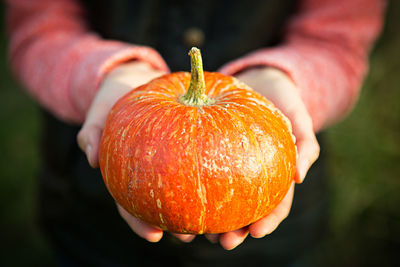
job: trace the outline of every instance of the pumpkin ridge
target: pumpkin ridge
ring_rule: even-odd
[[[121,143],[120,134],[122,137],[123,133],[122,133],[116,135],[112,137],[112,142],[108,142],[107,150],[106,154],[106,158],[107,166],[110,159],[113,160],[115,147],[117,142],[120,141]],[[114,116],[118,117],[125,112],[128,112],[124,108],[127,104],[125,103],[114,107],[117,108],[117,112],[114,113],[113,116],[108,118],[106,124],[106,128],[112,128],[116,127],[116,122],[112,119]],[[108,187],[118,185],[121,189],[121,182],[123,179],[123,177],[111,177],[111,179],[115,181],[112,183],[109,182],[109,177],[107,174],[106,185]],[[136,112],[139,114],[147,114],[146,106],[144,106]],[[113,195],[113,197],[119,199],[123,198],[125,202],[126,196]],[[118,149],[121,154],[125,148],[124,146],[119,146]],[[127,125],[130,127],[138,121],[133,120]],[[140,120],[141,121],[145,120],[145,116],[139,116]],[[118,162],[121,166],[126,164],[125,160],[124,162]],[[109,192],[122,192],[124,191],[118,190],[119,191],[113,190]],[[112,146],[113,150],[111,152],[110,149]],[[104,173],[108,174],[108,171]]]
[[[149,88],[153,87],[158,88],[158,87],[170,93],[172,95],[171,96],[182,93],[182,94],[186,91],[185,84],[185,79],[187,79],[188,73],[190,78],[190,74],[189,73],[181,71],[182,72],[177,72],[163,75],[163,76],[154,79],[148,83]]]
[[[165,119],[170,121],[171,117],[175,119],[168,124],[168,126],[163,129],[163,133],[160,137],[160,139],[167,137],[165,136],[171,133],[171,129],[175,127],[179,120],[179,116],[183,107],[179,105],[175,105],[174,108],[169,107],[165,106],[159,106],[160,108],[156,109],[153,113],[149,114],[144,122],[140,127],[140,130],[137,131],[137,133],[144,131],[143,127],[145,126],[150,129],[148,133],[149,136],[154,136],[154,131],[157,133],[157,130],[155,130],[154,125],[161,122],[165,120]],[[151,224],[158,224],[163,230],[167,229],[169,224],[168,219],[164,222],[165,216],[165,208],[157,211],[158,215],[155,219],[156,221],[147,220],[147,222]],[[160,204],[167,206],[165,201],[166,197],[165,196],[164,191],[158,193],[158,201],[156,197],[150,203],[156,207]],[[155,183],[158,177],[159,178],[157,173],[154,168],[154,164],[150,169],[152,174],[151,183]],[[163,143],[161,142],[156,146],[154,148],[156,151],[152,157],[159,157],[160,146],[159,145]],[[167,116],[160,113],[160,110],[167,110],[169,111]],[[132,200],[136,198],[132,196],[133,190],[130,196]],[[150,119],[153,117],[158,117],[155,119]],[[137,177],[140,179],[143,177]],[[141,159],[138,160],[141,161]]]
[[[211,98],[215,98],[214,95],[215,88],[222,82],[222,79],[217,79],[216,76],[209,72],[205,71],[205,75],[206,91],[205,93]]]
[[[145,111],[138,117],[139,112],[135,117],[136,119],[132,121],[128,124],[130,127],[134,125],[138,125],[135,129],[135,126],[128,135],[135,136],[142,131],[145,126],[148,126],[149,119],[153,117],[163,109],[167,107],[160,105],[155,105],[152,100],[148,103],[143,107]],[[132,177],[126,180],[124,187],[128,188],[127,189],[127,195],[119,197],[124,198],[124,202],[128,199],[135,199],[132,196],[133,191],[133,187],[136,183],[138,178],[135,174],[136,180]],[[119,153],[125,154],[129,154],[129,146],[120,146]],[[124,167],[130,166],[131,158],[123,162]],[[121,176],[120,179],[116,180],[118,185],[122,186],[123,179]],[[125,209],[129,210],[133,207],[125,205],[124,206]],[[150,109],[145,109],[146,106],[150,106]],[[134,167],[138,163],[134,162]],[[168,108],[173,109],[172,106]],[[174,107],[178,109],[178,106]],[[131,201],[127,201],[128,204]],[[112,155],[115,156],[117,155]]]
[[[296,157],[296,149],[290,125],[281,112],[270,101],[235,78],[214,72],[204,72],[205,89],[200,78],[202,70],[198,69],[194,79],[196,85],[188,97],[190,106],[180,102],[180,98],[193,79],[193,75],[186,72],[166,74],[132,90],[116,102],[108,115],[99,150],[99,163],[107,189],[115,200],[130,213],[143,221],[171,232],[191,234],[220,233],[236,230],[249,224],[270,213],[284,197],[295,175]],[[212,106],[209,101],[204,99],[212,99]]]
[[[247,129],[246,134],[249,136],[251,136],[251,140],[253,140],[256,146],[254,150],[258,153],[256,153],[257,159],[261,167],[262,176],[264,177],[264,184],[266,181],[267,175],[267,171],[265,168],[264,160],[264,156],[260,154],[262,153],[261,145],[255,133],[251,128],[248,123],[243,120],[240,115],[239,115],[234,112],[238,112],[245,116],[249,114],[244,114],[243,111],[239,110],[235,110],[227,108],[226,112],[230,113],[232,117],[236,118],[237,120],[241,122],[245,129]],[[250,223],[255,222],[258,218],[259,220],[260,215],[258,215],[259,209],[261,208],[259,204],[261,198],[259,190],[257,190],[257,197],[256,202],[257,200],[257,206],[253,213],[253,218]],[[251,111],[250,114],[254,114]]]
[[[208,192],[207,192],[209,185],[208,183],[212,183],[212,181],[209,181],[204,171],[205,166],[203,162],[200,161],[202,157],[201,152],[204,152],[203,147],[201,143],[201,138],[204,138],[199,136],[198,132],[197,130],[196,142],[198,162],[201,178],[202,176],[202,186],[205,190],[207,194],[206,199],[207,203],[214,203],[210,199]],[[199,115],[200,120],[202,121],[202,125],[206,124],[206,125],[210,123],[214,126],[213,130],[217,129],[218,127],[215,120],[212,114],[213,109],[214,111],[214,106],[207,106]],[[216,218],[209,217],[209,211],[211,207],[207,206],[211,204],[207,204],[206,215],[205,219],[207,219],[205,223],[206,229],[202,232],[209,233],[213,232],[209,230],[210,226],[210,219],[211,221]],[[205,126],[199,129],[203,129],[203,133],[207,134],[210,130],[208,127],[204,131]],[[217,134],[224,134],[220,129]],[[217,131],[212,131],[215,132]]]
[[[157,179],[158,188],[162,188],[163,189],[157,192],[158,198],[154,197],[155,205],[160,209],[158,212],[159,215],[157,219],[160,221],[159,226],[164,230],[172,229],[170,223],[170,219],[167,210],[173,210],[173,205],[167,195],[168,194],[164,184],[166,179],[168,183],[168,179],[159,172],[154,168],[151,168],[153,175],[153,181],[154,185]],[[153,131],[157,132],[154,126],[157,122],[161,125],[168,125],[164,129],[159,141],[156,147],[156,151],[154,157],[158,157],[162,151],[161,145],[162,147],[163,140],[168,140],[168,137],[172,135],[173,129],[179,125],[179,118],[182,113],[182,109],[183,109],[181,105],[176,104],[174,109],[169,109],[169,112],[167,116],[164,116],[164,114],[160,114],[158,120],[154,120],[151,130],[150,135],[153,135]],[[169,123],[165,123],[165,121],[169,121]],[[171,120],[171,117],[175,119]]]
[[[212,127],[214,133],[216,133],[212,140],[213,142],[222,140],[219,138],[226,136],[227,132],[226,133],[227,128],[234,128],[240,132],[246,131],[243,124],[238,123],[233,120],[234,116],[222,107],[215,105],[206,109],[207,116],[203,115],[206,121],[207,127]],[[218,212],[212,216],[222,216],[223,219],[229,213],[229,209],[235,207],[230,207],[230,203],[235,202],[234,199],[240,197],[235,200],[241,199],[239,206],[246,206],[242,197],[233,193],[234,187],[229,190],[220,188],[222,191],[226,191],[228,195],[223,198],[217,197],[218,201],[217,203],[215,197],[215,191],[212,195],[210,200],[208,196],[208,203],[211,203],[209,209],[209,210]],[[226,174],[230,176],[229,180],[233,181],[242,179],[242,173],[236,171],[233,165],[233,161],[223,162],[219,160],[211,162],[213,167],[211,171],[207,171],[211,174],[217,174],[226,183],[223,187],[232,185],[227,181],[226,177],[221,177],[226,171],[221,171],[226,168],[230,168]],[[218,184],[218,177],[209,176],[209,184],[205,186],[206,189],[213,188],[214,184]],[[242,227],[244,219],[235,215],[237,217],[232,217],[231,220],[235,223],[232,225],[238,225],[238,221]],[[211,222],[210,226],[215,228],[216,220],[215,218],[209,218],[209,222],[207,225]],[[231,148],[227,145],[223,150],[228,152]],[[210,146],[218,146],[218,143],[214,143]],[[232,142],[231,137],[227,136],[229,140],[228,142]],[[246,179],[248,184],[251,184],[251,180]],[[227,123],[232,127],[224,127]],[[223,207],[222,214],[218,211]],[[203,168],[206,166],[202,165],[200,166]],[[232,228],[228,230],[237,230]],[[237,123],[230,123],[231,121]],[[232,192],[230,196],[228,194]],[[207,162],[206,160],[203,164]]]
[[[131,102],[135,101],[152,100],[157,100],[157,98],[161,98],[159,99],[166,98],[164,101],[169,100],[171,100],[170,101],[175,99],[175,96],[169,94],[158,90],[156,89],[160,89],[164,90],[166,89],[160,86],[156,86],[158,87],[155,87],[150,90],[142,90],[133,92],[129,97],[128,101]]]
[[[205,190],[206,186],[203,184],[202,173],[202,169],[200,166],[200,155],[198,140],[199,120],[201,120],[201,115],[199,115],[199,109],[201,108],[195,108],[196,120],[195,118],[196,123],[196,127],[194,127],[193,139],[192,140],[195,151],[193,154],[195,157],[196,166],[197,170],[198,194],[202,205],[200,217],[200,223],[201,229],[199,233],[200,234],[204,233],[206,230],[206,226],[205,224],[207,216],[207,208],[206,203],[208,203],[207,198],[207,191]]]
[[[272,109],[270,105],[258,105],[258,102],[254,102],[254,106],[258,109],[257,113],[260,113],[265,114],[266,110],[268,110],[271,114],[276,115],[275,111],[276,107],[272,106],[273,107]],[[236,112],[242,112],[241,108],[242,109],[248,110],[250,114],[254,114],[255,109],[247,104],[232,103],[240,108],[232,109]],[[279,128],[283,126],[287,126],[284,117],[279,116],[275,116],[279,118],[278,122],[280,124],[278,125],[274,125],[273,123],[271,128],[275,131]],[[287,132],[288,130],[288,136],[294,135],[291,132],[291,128],[288,127],[288,128],[283,131]],[[280,196],[279,197],[279,202],[283,199],[286,194],[286,193]],[[265,177],[271,179],[271,177],[269,177],[268,172],[265,170]],[[290,186],[290,182],[289,182],[286,187],[286,192],[288,191]],[[253,99],[246,98],[245,101],[252,101]],[[270,118],[268,118],[267,124],[271,124]],[[260,214],[258,218],[259,219],[264,215]],[[291,172],[288,170],[285,171],[289,174]],[[263,168],[265,169],[265,164],[262,164]],[[259,144],[259,141],[257,137],[256,138],[256,139]],[[249,130],[253,131],[249,126]],[[256,122],[254,122],[254,124],[259,124]],[[284,116],[281,112],[280,115]],[[265,159],[264,155],[262,158]],[[254,135],[256,136],[255,132]],[[251,118],[253,118],[252,115]],[[283,129],[285,128],[280,128]]]
[[[219,94],[216,98],[217,101],[223,101],[223,99],[228,98],[228,99],[232,96],[239,96],[237,95],[250,92],[245,89],[234,87],[235,88],[228,89],[223,92]]]
[[[212,73],[206,72],[206,74],[209,74],[205,77],[213,76],[213,77],[217,76],[215,79],[217,80],[212,84],[213,86],[209,91],[207,94],[207,95],[211,96],[215,99],[217,99],[221,93],[222,92],[226,91],[231,89],[232,85],[233,84],[229,84],[226,80],[226,76],[223,75],[218,73]],[[224,87],[221,87],[221,83],[222,85]]]
[[[178,97],[183,94],[185,94],[190,82],[190,74],[191,73],[182,71],[175,74],[176,78],[179,82],[179,86],[178,86],[174,84],[175,88],[176,88],[180,91],[176,91],[176,96],[178,96]]]
[[[159,112],[159,110],[165,107],[161,106],[154,105],[151,109],[145,112],[140,116],[139,116],[138,120],[133,120],[129,123],[127,127],[131,128],[134,124],[139,126],[129,133],[132,136],[134,136],[142,130],[146,125],[145,121],[148,121],[148,118]],[[133,187],[137,180],[137,173],[135,170],[135,176],[133,177],[128,177],[131,179],[126,179],[127,181],[127,191],[126,198],[129,199],[133,199],[132,197]],[[120,153],[124,153],[129,152],[129,146],[121,146],[122,151],[120,151]],[[130,165],[131,159],[128,159],[128,160],[124,162],[126,166],[123,167],[131,166]],[[138,164],[134,161],[133,166],[135,166]],[[128,203],[130,202],[129,200]]]

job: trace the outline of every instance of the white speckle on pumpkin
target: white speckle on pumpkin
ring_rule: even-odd
[[[162,186],[162,178],[161,174],[158,174],[158,187],[161,188]]]
[[[160,199],[158,199],[156,200],[157,206],[160,210],[161,208],[161,203]]]
[[[165,223],[165,222],[161,213],[159,213],[159,217],[161,222],[164,223]]]

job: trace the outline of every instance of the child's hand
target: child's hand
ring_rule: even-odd
[[[129,213],[119,205],[117,203],[118,211],[122,217],[130,227],[136,234],[150,242],[156,242],[160,241],[163,236],[163,230],[150,225],[140,220]],[[195,235],[187,234],[180,234],[172,233],[175,237],[179,239],[183,242],[188,242],[192,241],[195,237]]]
[[[272,213],[247,227],[238,230],[217,235],[205,235],[212,242],[218,242],[226,249],[232,249],[242,243],[249,233],[252,237],[259,238],[264,236],[273,232],[284,219],[288,216],[292,203],[294,191],[294,182],[301,183],[304,179],[308,170],[312,164],[319,156],[319,146],[313,130],[311,118],[300,96],[297,88],[286,74],[276,69],[263,67],[251,69],[241,73],[236,77],[270,100],[288,117],[292,124],[293,132],[296,138],[297,153],[298,155],[295,179],[288,193],[281,203],[276,207]]]
[[[312,120],[300,96],[298,88],[295,85],[285,73],[276,69],[264,67],[265,68],[254,68],[239,74],[237,78],[271,101],[274,105],[282,111],[291,122],[293,133],[296,138],[296,144],[298,156],[295,183],[301,183],[304,179],[308,170],[319,156],[319,146],[313,129]]]
[[[98,167],[98,154],[100,141],[107,116],[110,110],[116,101],[131,90],[136,87],[146,83],[155,78],[166,73],[155,69],[147,63],[139,61],[133,61],[119,66],[112,70],[105,78],[102,83],[96,96],[93,101],[87,114],[86,119],[77,137],[79,146],[86,154],[90,165],[94,168]],[[118,210],[121,216],[136,234],[151,242],[158,242],[162,237],[163,231],[147,224],[139,220],[131,215],[125,210],[121,206],[117,205]],[[189,242],[196,236],[192,235],[185,235],[173,234],[179,239],[184,242]]]
[[[112,70],[105,78],[102,83],[96,96],[93,101],[87,114],[86,119],[77,137],[80,148],[85,152],[90,165],[95,168],[98,167],[98,154],[100,141],[106,118],[110,110],[116,101],[131,90],[136,87],[146,83],[155,78],[166,73],[153,68],[147,63],[139,61],[133,61],[119,66]],[[162,231],[138,220],[126,212],[122,207],[118,206],[118,210],[123,218],[124,218],[135,233],[149,241],[155,242],[162,238]],[[188,241],[187,236],[176,236],[184,241]]]
[[[295,181],[302,182],[311,164],[317,159],[319,152],[319,147],[312,129],[311,119],[294,85],[286,75],[278,70],[264,68],[248,70],[237,77],[273,102],[277,107],[281,109],[292,122],[293,132],[297,139],[296,144],[298,151],[298,162]],[[103,128],[108,112],[117,100],[133,88],[145,83],[163,74],[146,63],[140,62],[132,62],[120,66],[110,72],[104,81],[89,110],[84,124],[78,136],[78,144],[86,154],[91,167],[98,167],[98,149]],[[205,235],[211,242],[219,242],[226,249],[232,249],[244,241],[249,232],[252,237],[262,237],[272,232],[289,213],[293,197],[294,189],[294,182],[288,193],[282,202],[271,214],[247,227],[234,231],[217,235]],[[158,242],[164,234],[162,230],[149,225],[132,216],[117,204],[120,214],[136,234],[151,242]],[[173,234],[182,241],[189,242],[194,239],[195,235]]]
[[[128,63],[122,64],[111,71],[104,79],[90,107],[83,125],[77,137],[78,143],[81,149],[85,152],[90,165],[95,168],[98,167],[98,154],[100,141],[105,122],[108,114],[115,102],[124,95],[134,88],[146,83],[155,78],[164,74],[164,73],[151,67],[148,63],[139,61],[134,61]]]

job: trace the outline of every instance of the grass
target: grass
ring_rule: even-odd
[[[358,102],[354,110],[345,120],[331,128],[327,131],[329,164],[332,173],[331,188],[332,207],[331,214],[331,232],[322,254],[323,262],[330,262],[334,265],[353,266],[390,266],[397,262],[397,253],[400,247],[400,212],[398,208],[400,203],[400,125],[400,55],[399,51],[400,43],[400,32],[399,28],[400,2],[393,1],[389,5],[385,29],[371,56],[370,63],[370,72],[365,82]]]
[[[318,249],[319,265],[330,266],[362,266],[366,265],[389,266],[397,262],[396,254],[400,248],[400,181],[400,55],[400,32],[399,27],[400,1],[392,1],[389,6],[385,30],[371,56],[371,70],[366,80],[358,102],[354,110],[346,119],[326,131],[327,143],[325,148],[329,155],[329,167],[332,174],[331,185],[331,197],[332,203],[330,229],[326,242]],[[0,266],[44,266],[53,264],[48,245],[40,233],[36,221],[36,177],[40,160],[38,145],[40,126],[40,118],[37,106],[15,82],[11,76],[6,61],[6,36],[1,30],[0,39],[0,63],[1,88],[0,93],[0,151],[1,155],[0,166]]]

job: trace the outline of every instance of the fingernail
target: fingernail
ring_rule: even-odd
[[[308,162],[304,161],[303,161],[299,168],[299,181],[301,184],[304,180],[309,167],[309,166]]]
[[[185,236],[181,238],[181,242],[182,241],[186,243],[189,243],[196,237],[192,236]]]
[[[178,234],[172,234],[181,241],[187,243],[191,242],[195,237],[194,235]]]
[[[273,231],[269,229],[263,229],[263,231],[262,232],[250,233],[250,236],[257,239],[262,238],[263,238],[267,235]]]
[[[92,165],[91,161],[92,147],[90,144],[86,146],[86,150],[85,153],[86,151],[86,156],[88,161],[90,165]]]

